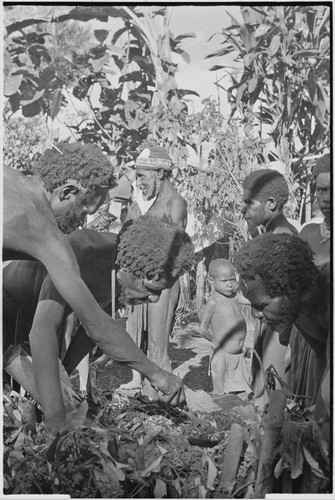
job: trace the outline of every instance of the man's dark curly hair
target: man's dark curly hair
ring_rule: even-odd
[[[264,204],[270,198],[274,198],[281,209],[288,200],[289,194],[288,186],[284,176],[275,170],[267,169],[261,169],[252,172],[244,179],[243,184],[244,193],[243,198],[246,200],[256,199]]]
[[[193,264],[194,254],[194,246],[189,236],[183,229],[160,218],[147,215],[143,215],[137,219],[129,221],[123,226],[122,230],[119,234],[117,262],[120,267],[126,269],[141,278],[153,279],[155,275],[168,281],[173,282],[188,268]]]
[[[96,145],[90,144],[83,144],[78,143],[57,143],[56,148],[47,149],[39,158],[34,165],[34,174],[38,176],[43,182],[47,190],[51,192],[58,187],[66,183],[69,178],[78,182],[91,193],[99,186],[105,186],[112,187],[116,184],[112,166],[108,158]]]
[[[282,233],[280,234],[268,233],[257,237],[249,241],[240,248],[236,254],[235,259],[235,266],[242,279],[247,279],[254,280],[257,274],[263,282],[270,297],[278,297],[285,294],[294,302],[299,302],[302,292],[311,289],[315,286],[318,274],[317,268],[313,258],[313,253],[308,243],[297,236]]]
[[[330,155],[331,154],[327,153],[317,160],[315,165],[313,169],[313,177],[315,180],[317,176],[322,173],[330,173]]]

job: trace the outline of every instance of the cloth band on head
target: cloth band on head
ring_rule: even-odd
[[[136,168],[156,170],[160,169],[167,170],[172,170],[172,163],[167,151],[162,147],[157,146],[153,146],[144,149],[137,158],[136,163]]]
[[[160,169],[167,170],[171,170],[172,166],[172,162],[170,160],[159,158],[138,158],[136,162],[136,168],[147,169],[157,170]]]

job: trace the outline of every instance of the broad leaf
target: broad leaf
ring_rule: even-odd
[[[51,100],[52,105],[51,106],[50,113],[50,117],[52,121],[54,120],[58,113],[61,107],[62,99],[62,93],[61,89],[57,89],[53,94]]]
[[[31,99],[27,100],[21,100],[21,105],[23,106],[27,106],[33,103],[38,100],[44,95],[45,91],[44,88],[43,90],[37,91]]]
[[[159,477],[158,479],[157,477],[156,482],[154,489],[154,497],[156,498],[160,498],[160,499],[166,496],[167,496],[167,490],[166,485]]]
[[[255,78],[251,78],[248,82],[248,90],[249,94],[252,94],[254,91],[257,85],[258,81],[258,77],[253,77]]]
[[[94,30],[94,34],[97,40],[101,43],[103,43],[105,41],[109,34],[109,31],[107,30]]]
[[[258,26],[254,34],[255,38],[263,36],[271,29],[271,27],[270,25],[266,25],[262,24],[263,25]]]
[[[270,56],[273,57],[278,51],[281,43],[281,39],[279,35],[276,35],[272,40],[268,50]]]
[[[102,58],[98,59],[90,59],[89,62],[90,62],[92,66],[94,71],[97,72],[101,71],[105,64],[108,64],[110,60],[110,56],[109,54],[105,54]]]
[[[44,22],[48,22],[49,20],[45,18],[41,19],[40,18],[38,19],[27,19],[20,21],[14,23],[6,27],[7,34],[10,34],[16,31],[20,31],[26,27],[33,25],[39,24]]]
[[[23,75],[19,74],[20,75],[11,76],[5,79],[4,84],[4,95],[8,97],[16,93],[20,87]]]

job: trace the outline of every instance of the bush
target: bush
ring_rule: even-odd
[[[4,123],[4,165],[21,171],[28,172],[32,170],[32,165],[35,158],[45,150],[48,142],[48,133],[47,126],[42,117],[38,116],[28,120],[22,117],[15,117]]]

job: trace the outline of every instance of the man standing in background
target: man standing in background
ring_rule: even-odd
[[[283,207],[287,203],[289,196],[289,192],[287,183],[283,175],[276,171],[271,169],[261,169],[252,172],[244,179],[243,186],[243,200],[245,205],[243,209],[243,214],[248,224],[251,223],[260,227],[262,232],[269,233],[275,233],[298,234],[297,229],[288,221],[283,212]],[[260,323],[258,327],[258,336],[255,331],[254,344],[255,348],[259,353],[265,370],[273,366],[280,378],[284,380],[287,376],[285,373],[285,358],[289,337],[286,338],[280,337],[278,332],[274,330],[272,326]],[[264,383],[262,379],[261,371],[258,367],[254,379],[254,391],[256,395]],[[267,401],[259,400],[258,402],[261,408]],[[258,312],[254,310],[253,315],[257,318]]]
[[[185,229],[187,222],[187,203],[174,188],[170,180],[173,165],[167,151],[161,147],[156,146],[143,149],[136,161],[136,183],[144,202],[146,213],[152,216],[160,217]],[[128,319],[127,330],[138,345],[142,345],[147,354],[148,358],[166,370],[172,372],[171,365],[168,354],[168,345],[173,326],[175,311],[178,304],[180,289],[180,284],[178,280],[173,287],[162,292],[160,299],[157,303],[133,307]],[[121,387],[125,389],[133,389],[141,387],[141,375],[133,370],[133,380]],[[155,397],[151,387],[145,385],[143,393],[150,396]],[[147,349],[144,348],[147,341]],[[138,201],[139,206],[143,204]]]

